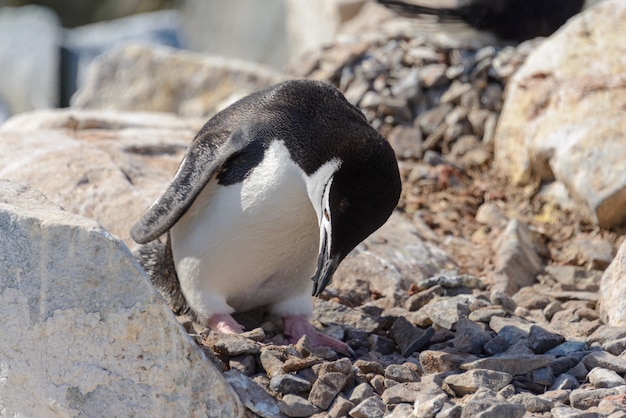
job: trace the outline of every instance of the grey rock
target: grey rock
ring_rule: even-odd
[[[543,43],[530,54],[523,67],[514,76],[507,91],[507,101],[498,124],[495,158],[497,166],[506,171],[514,184],[528,184],[532,177],[541,175],[545,181],[553,176],[567,185],[572,195],[585,202],[586,206],[595,214],[598,224],[604,227],[617,226],[625,221],[622,171],[613,171],[608,168],[622,162],[623,141],[619,140],[624,132],[619,126],[621,119],[608,102],[622,97],[620,91],[614,99],[585,96],[588,84],[579,82],[595,72],[586,63],[595,62],[602,65],[612,48],[626,36],[621,24],[626,10],[618,0],[610,0],[575,18],[548,42]],[[624,72],[619,68],[610,66],[605,75],[607,86]],[[594,26],[602,22],[603,30],[590,36],[582,35],[581,28]],[[545,100],[565,93],[557,104]],[[531,79],[538,73],[546,74],[541,80]],[[604,141],[598,147],[598,138],[612,138]],[[568,115],[561,113],[564,108],[568,109]]]
[[[336,324],[345,325],[368,332],[374,332],[381,326],[381,320],[365,313],[361,309],[355,308],[350,308],[337,302],[320,300],[316,299],[314,307],[314,314],[317,320],[323,324]]]
[[[495,392],[486,388],[480,388],[471,398],[463,410],[461,417],[463,418],[478,417],[489,418],[493,417],[520,418],[526,413],[524,405],[513,403],[504,403],[497,400]]]
[[[593,270],[598,270],[602,271],[606,269],[614,258],[615,252],[612,243],[602,238],[594,237],[592,238],[580,238],[575,241],[575,244],[578,248],[578,253],[588,269]]]
[[[585,410],[598,405],[601,400],[609,396],[620,394],[624,394],[626,390],[626,386],[619,386],[619,387],[604,389],[593,389],[591,390],[583,388],[576,389],[571,392],[569,399],[572,407]]]
[[[556,357],[558,358],[548,366],[552,369],[554,375],[557,376],[567,371],[576,366],[579,362],[578,358],[571,356],[564,356],[560,357]]]
[[[283,365],[284,367],[284,362],[272,352],[272,350],[266,347],[261,350],[260,359],[261,364],[267,375],[271,378],[277,375],[284,374]]]
[[[417,281],[433,275],[448,265],[455,265],[452,261],[442,250],[420,238],[418,231],[410,220],[398,213],[394,213],[384,225],[356,248],[343,262],[333,278],[333,283],[329,287],[329,291],[337,290],[338,294],[345,297],[353,303],[359,305],[370,299],[372,293],[382,295],[389,307],[405,298],[407,290]],[[363,280],[363,270],[368,270],[367,281]],[[352,297],[355,293],[355,288],[358,295],[357,299]],[[352,326],[360,329],[364,328]]]
[[[484,284],[477,278],[473,276],[459,273],[455,271],[443,271],[434,276],[428,278],[417,282],[417,287],[420,289],[426,289],[438,286],[449,289],[460,288],[458,287],[479,288],[484,288]]]
[[[589,371],[590,370],[596,367],[604,368],[609,369],[621,374],[626,373],[626,359],[612,355],[612,354],[602,351],[598,351],[589,354],[583,358],[583,362]]]
[[[459,397],[476,392],[479,388],[484,387],[497,391],[509,384],[513,378],[510,374],[491,370],[479,369],[474,369],[464,373],[448,376],[444,379],[444,383]]]
[[[407,382],[405,383],[399,383],[385,389],[381,397],[385,404],[414,403],[420,393],[429,393],[433,396],[436,396],[444,392],[435,383],[429,382]]]
[[[10,115],[31,110],[57,107],[59,103],[59,96],[60,62],[58,52],[61,44],[62,32],[59,19],[51,9],[37,6],[19,8],[1,7],[0,12],[0,62],[11,64],[2,65],[0,80],[0,95]]]
[[[536,413],[543,413],[548,412],[555,406],[555,402],[551,400],[529,393],[519,393],[509,398],[509,401],[516,403],[523,404],[527,412]]]
[[[384,367],[378,362],[359,359],[354,362],[353,366],[359,370],[364,373],[372,373],[381,375],[384,374]]]
[[[529,286],[536,282],[536,275],[543,269],[543,264],[539,254],[539,250],[536,238],[531,230],[526,225],[513,218],[507,225],[505,229],[493,244],[496,251],[495,270],[497,281],[494,286],[508,294],[512,295],[522,287]]]
[[[442,296],[444,293],[444,288],[438,285],[429,288],[421,291],[408,297],[405,303],[405,308],[410,311],[415,311],[421,308],[427,304],[431,300],[435,298],[435,296]]]
[[[587,268],[576,266],[562,266],[552,265],[550,266],[546,266],[545,271],[560,284],[563,290],[597,291],[599,287],[602,272],[595,270],[588,270]]]
[[[463,95],[472,89],[472,85],[468,83],[459,82],[456,79],[444,93],[441,97],[441,103],[447,104],[448,103],[454,103],[458,101],[461,97]]]
[[[611,341],[617,340],[626,337],[626,327],[618,326],[602,325],[591,334],[588,339],[589,343],[597,342],[601,344]]]
[[[521,340],[508,347],[508,348],[505,353],[511,355],[529,355],[536,354],[528,347],[527,343],[527,340]]]
[[[415,366],[411,363],[406,363],[401,365],[396,364],[392,364],[386,367],[384,374],[385,378],[393,380],[400,383],[409,382],[416,382],[420,380]]]
[[[454,347],[461,352],[476,354],[481,353],[485,344],[492,339],[492,335],[485,331],[472,321],[466,318],[461,318],[457,324],[457,330],[453,342]]]
[[[437,87],[445,84],[446,80],[446,74],[447,66],[444,64],[428,64],[423,67],[419,73],[420,79],[424,86],[429,88],[433,87]]]
[[[476,356],[469,354],[444,351],[424,350],[419,354],[419,360],[424,374],[441,373],[448,371],[452,371],[459,370],[460,366],[463,364],[471,362],[477,359]]]
[[[602,276],[599,293],[600,297],[599,309],[603,322],[611,326],[617,326],[622,327],[626,326],[626,282],[624,278],[626,274],[626,243],[622,243],[614,259],[606,270]]]
[[[553,318],[554,314],[562,310],[563,309],[561,303],[557,301],[552,301],[554,302],[551,302],[544,308],[542,313],[547,320],[551,320]]]
[[[554,407],[550,412],[554,418],[601,418],[601,414],[594,412],[582,411],[579,409],[568,407]]]
[[[494,227],[503,227],[507,224],[508,220],[504,213],[498,206],[495,202],[486,202],[481,205],[477,210],[475,218],[477,222]]]
[[[618,356],[623,353],[626,349],[626,338],[620,338],[620,339],[613,341],[609,341],[605,342],[602,346],[603,350],[604,350],[614,355]]]
[[[385,406],[380,398],[376,394],[363,401],[349,411],[349,415],[354,418],[383,418],[385,411]]]
[[[590,383],[597,389],[602,388],[609,388],[626,385],[626,380],[615,371],[603,368],[596,367],[588,373],[587,377]]]
[[[176,48],[183,48],[183,34],[182,17],[178,11],[172,10],[167,10],[148,13],[143,13],[104,22],[99,22],[65,30],[63,40],[63,47],[61,57],[65,89],[62,93],[62,101],[63,107],[69,105],[70,98],[78,88],[82,86],[90,63],[103,53],[121,44],[128,43],[136,43],[160,45]]]
[[[391,413],[386,413],[385,418],[413,418],[417,416],[413,412],[413,405],[406,403],[396,404]]]
[[[380,353],[384,355],[392,354],[395,350],[396,345],[392,339],[376,334],[372,334],[367,339],[369,346],[369,351],[374,351]]]
[[[555,360],[555,356],[547,355],[507,355],[503,355],[485,358],[473,361],[468,363],[465,363],[460,367],[466,370],[479,369],[486,369],[503,372],[514,376],[527,373],[548,365]]]
[[[562,335],[548,331],[539,326],[533,325],[530,330],[528,337],[528,342],[529,346],[535,353],[542,354],[553,348],[558,346],[566,340]]]
[[[256,363],[255,359],[253,355],[243,355],[241,356],[232,357],[229,361],[229,368],[234,369],[238,371],[247,376],[251,376],[255,374],[256,368]]]
[[[246,408],[258,415],[265,418],[280,418],[281,414],[280,408],[278,402],[267,393],[257,382],[235,370],[230,370],[224,373],[225,379],[233,388]]]
[[[435,416],[437,418],[460,418],[463,412],[461,406],[453,403],[447,402],[442,408]]]
[[[528,309],[542,309],[550,303],[550,299],[544,294],[538,291],[532,287],[523,287],[513,295],[512,299],[518,307],[522,307]]]
[[[445,117],[453,108],[453,106],[446,104],[441,105],[433,108],[421,114],[418,119],[418,122],[423,132],[427,135],[429,135],[436,131],[439,126],[443,123]]]
[[[559,345],[547,351],[545,354],[553,355],[558,357],[573,354],[587,349],[587,344],[583,341],[565,341]]]
[[[306,399],[300,396],[292,394],[287,394],[282,397],[279,405],[281,412],[289,417],[309,417],[318,412],[320,410],[314,406]]]
[[[256,90],[284,80],[286,76],[261,65],[234,59],[215,56],[205,56],[185,51],[180,51],[161,46],[132,44],[119,46],[101,55],[91,63],[83,85],[72,98],[71,107],[85,109],[105,109],[170,112],[189,117],[208,117],[240,98]],[[145,81],[145,74],[154,74],[149,83]],[[167,85],[169,89],[155,89],[154,85]]]
[[[581,382],[585,380],[588,373],[588,369],[582,361],[575,366],[566,372],[570,375],[573,376],[576,380]]]
[[[420,129],[401,125],[399,125],[390,132],[388,136],[388,140],[395,152],[397,157],[401,159],[418,159],[422,157],[423,151],[421,146],[422,140],[422,133]]]
[[[539,396],[543,397],[542,398],[546,399],[555,403],[555,405],[562,404],[566,404],[569,402],[569,398],[570,390],[548,390]]]
[[[420,350],[428,344],[435,332],[431,326],[425,330],[416,327],[403,317],[399,317],[394,323],[391,329],[391,333],[400,350],[400,354],[406,357]]]
[[[489,306],[487,307],[479,308],[469,313],[468,319],[472,321],[477,322],[489,323],[492,317],[497,316],[502,317],[506,316],[506,311],[499,307]]]
[[[444,393],[437,394],[431,393],[420,393],[416,399],[415,398],[413,413],[416,417],[434,417],[437,413],[441,411],[449,397]]]
[[[432,301],[420,310],[424,313],[431,319],[433,323],[443,328],[449,329],[453,329],[459,320],[468,316],[470,311],[469,305],[475,302],[475,298],[470,295],[460,295]]]
[[[318,378],[313,385],[309,394],[308,400],[314,405],[324,410],[328,409],[338,393],[342,391],[348,382],[352,379],[351,366],[351,362],[347,359],[343,359],[334,362],[330,362],[321,364],[317,372]]]
[[[361,383],[353,388],[351,392],[349,397],[349,401],[355,404],[358,404],[366,399],[370,397],[374,394],[374,390],[370,384],[366,383]]]
[[[259,343],[239,335],[231,334],[220,334],[214,333],[207,341],[208,345],[218,353],[221,354],[225,354],[231,356],[238,356],[248,354],[258,354],[261,347]]]
[[[29,416],[53,413],[49,401],[54,398],[54,407],[59,415],[88,415],[97,410],[120,416],[142,415],[176,415],[183,411],[190,414],[218,416],[222,414],[244,415],[241,404],[223,377],[181,327],[140,269],[126,246],[95,222],[64,211],[29,186],[0,179],[0,267],[3,277],[0,287],[0,315],[4,318],[0,324],[2,361],[11,366],[3,373],[4,384],[0,386],[3,414]]]
[[[348,416],[348,412],[356,406],[351,402],[341,395],[337,396],[332,405],[328,411],[328,416],[331,418],[337,418],[344,417]]]
[[[551,367],[544,367],[537,369],[532,372],[532,376],[533,382],[537,384],[542,386],[547,387],[551,386],[554,380],[554,374]]]
[[[505,317],[493,316],[489,323],[489,327],[494,331],[499,334],[505,331],[514,330],[520,332],[520,335],[524,335],[524,337],[527,337],[531,327],[535,324],[522,318],[513,316],[511,317]]]
[[[189,120],[184,120],[173,115],[149,113],[124,113],[112,111],[81,111],[73,109],[53,110],[44,110],[16,115],[4,123],[0,129],[0,164],[3,168],[1,177],[26,182],[40,190],[68,211],[94,219],[108,231],[120,238],[132,249],[135,245],[130,236],[129,231],[134,221],[139,218],[147,206],[158,197],[173,175],[194,133],[202,125]],[[19,156],[28,156],[30,163],[26,164]],[[39,151],[32,155],[33,146]]]
[[[303,392],[308,392],[311,388],[311,383],[307,380],[303,378],[296,375],[290,374],[279,374],[275,375],[271,378],[269,386],[271,390],[283,394],[295,394]]]

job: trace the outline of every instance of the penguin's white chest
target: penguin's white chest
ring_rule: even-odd
[[[319,241],[319,228],[316,214],[307,192],[306,179],[302,171],[291,159],[282,141],[274,140],[265,152],[262,162],[252,170],[243,182],[227,186],[219,185],[214,178],[208,183],[187,212],[170,230],[173,256],[181,287],[189,304],[197,314],[208,317],[216,313],[229,313],[234,310],[243,311],[267,305],[294,305],[304,298],[310,299],[312,284],[311,277],[315,272]],[[305,306],[302,313],[307,314],[311,307]]]

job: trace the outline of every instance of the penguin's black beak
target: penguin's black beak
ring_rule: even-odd
[[[328,284],[330,284],[333,276],[340,262],[340,257],[329,257],[327,250],[320,253],[318,260],[318,264],[316,274],[311,278],[314,282],[313,292],[313,296],[319,296]]]
[[[331,241],[330,231],[325,228],[322,228],[320,240],[321,240],[317,264],[317,271],[311,279],[314,281],[313,292],[313,296],[319,296],[326,286],[331,283],[333,275],[337,268],[341,259],[339,255],[332,256],[330,251]]]

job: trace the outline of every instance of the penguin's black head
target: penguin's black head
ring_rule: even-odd
[[[322,203],[322,219],[320,223],[320,249],[317,272],[313,278],[315,282],[313,295],[318,296],[332,280],[332,276],[341,261],[361,242],[385,223],[398,203],[401,191],[401,182],[395,155],[387,142],[380,136],[381,141],[371,144],[372,148],[365,151],[369,156],[357,156],[343,160],[329,182],[329,190],[325,191]]]

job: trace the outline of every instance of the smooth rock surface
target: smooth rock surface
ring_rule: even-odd
[[[65,109],[35,111],[14,116],[0,128],[0,177],[30,184],[66,210],[95,220],[107,230],[123,240],[131,248],[135,245],[129,235],[130,228],[143,212],[162,192],[171,179],[186,148],[202,122],[184,120],[170,114],[152,113],[125,113],[110,111],[94,111]]]
[[[623,46],[626,42],[626,3],[620,0],[608,0],[571,19],[562,29],[531,53],[521,69],[513,76],[497,129],[495,143],[495,163],[516,184],[528,184],[534,176],[546,180],[554,178],[566,185],[571,195],[586,205],[601,227],[618,226],[626,221],[626,146],[623,108],[626,104],[626,62],[614,58],[624,55]]]
[[[178,48],[183,46],[183,35],[182,18],[179,12],[172,9],[148,13],[141,13],[122,18],[94,23],[70,29],[64,30],[63,48],[61,52],[62,73],[64,78],[62,96],[63,107],[69,105],[70,98],[77,88],[82,87],[89,64],[101,54],[119,45],[127,43],[157,44]]]
[[[112,416],[167,416],[186,415],[220,417],[244,415],[241,404],[221,375],[189,337],[157,294],[124,245],[93,221],[64,211],[51,203],[40,193],[25,185],[3,180],[0,184],[0,270],[3,276],[0,285],[0,366],[0,408],[3,416],[90,416],[96,411],[105,411]]]
[[[601,279],[599,293],[600,297],[599,306],[600,315],[604,323],[613,326],[626,326],[626,241],[620,247],[617,254],[609,266],[604,272]]]
[[[215,56],[208,56],[185,51],[180,51],[161,46],[150,46],[134,44],[122,46],[113,49],[94,60],[88,70],[84,86],[72,97],[72,108],[113,109],[123,111],[145,111],[170,112],[189,117],[208,117],[237,100],[254,91],[286,79],[283,74],[255,63]]]

